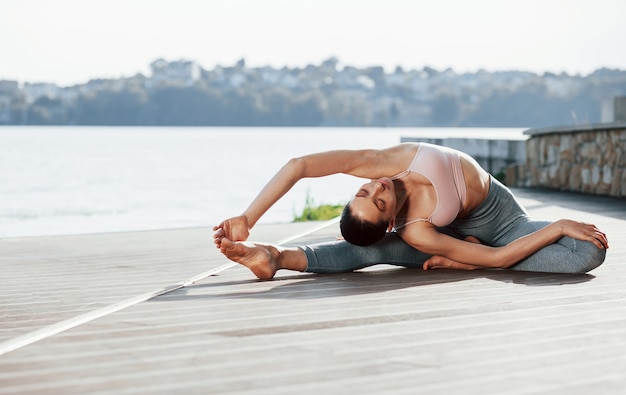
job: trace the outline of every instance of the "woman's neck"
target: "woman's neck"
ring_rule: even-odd
[[[407,202],[408,197],[408,193],[405,185],[403,180],[397,179],[393,180],[395,193],[396,197],[396,204],[395,217],[398,217],[400,213],[406,210],[405,206]]]

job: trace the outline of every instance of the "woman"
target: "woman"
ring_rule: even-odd
[[[292,159],[271,179],[242,215],[225,220],[214,228],[216,245],[227,257],[250,268],[257,277],[265,279],[273,277],[278,268],[319,273],[351,271],[378,263],[394,264],[408,267],[465,269],[495,268],[566,273],[584,273],[600,265],[604,260],[608,241],[605,234],[593,225],[569,220],[549,222],[531,220],[509,190],[492,177],[469,156],[459,151],[427,143],[406,143],[380,150],[347,150],[323,152]],[[248,238],[249,231],[264,213],[300,179],[308,177],[320,177],[339,173],[372,179],[360,188],[345,208],[340,223],[342,234],[346,240],[288,249],[272,245],[240,243]]]

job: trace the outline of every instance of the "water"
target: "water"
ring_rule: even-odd
[[[0,237],[93,233],[203,226],[213,226],[221,220],[241,213],[267,181],[289,158],[323,150],[384,147],[397,144],[402,136],[436,137],[521,138],[523,129],[477,129],[291,128],[191,128],[161,127],[149,128],[127,127],[0,127]],[[260,223],[288,222],[302,210],[307,194],[318,204],[345,203],[363,181],[349,176],[335,175],[327,178],[302,180],[261,219]]]

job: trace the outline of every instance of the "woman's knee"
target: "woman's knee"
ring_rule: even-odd
[[[571,264],[572,273],[586,273],[600,266],[604,262],[606,255],[606,249],[598,247],[592,243],[587,241],[574,240],[575,249],[571,251],[574,254],[571,258],[572,266]]]
[[[546,272],[569,274],[584,274],[598,267],[604,262],[607,250],[599,248],[590,242],[571,239],[569,238],[563,238],[556,244],[551,245],[545,248],[518,264],[510,268],[514,270]]]
[[[585,273],[590,271],[598,267],[605,261],[606,255],[606,248],[599,248],[591,243],[588,243],[592,245],[587,249],[587,258],[584,266],[583,264],[579,273]]]

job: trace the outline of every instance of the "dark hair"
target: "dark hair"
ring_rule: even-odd
[[[384,220],[377,223],[372,223],[361,219],[355,216],[351,213],[350,206],[346,205],[342,213],[340,221],[340,228],[343,238],[350,243],[359,246],[368,246],[382,239],[385,235],[389,224]]]

